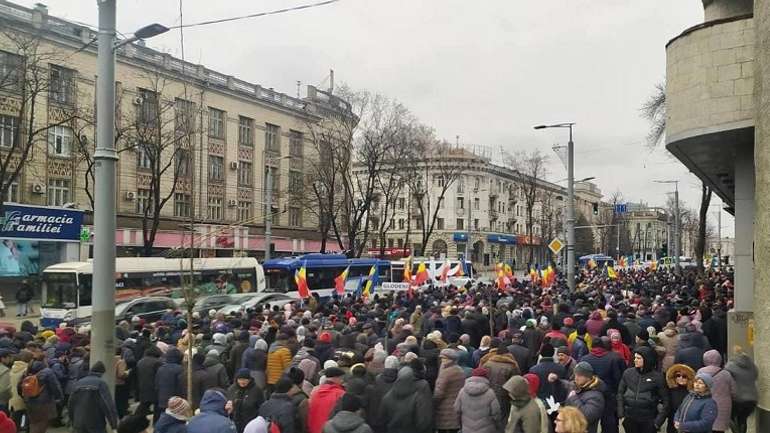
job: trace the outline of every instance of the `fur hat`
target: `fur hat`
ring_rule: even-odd
[[[676,375],[679,374],[684,375],[687,379],[687,385],[688,389],[692,389],[692,385],[695,377],[695,371],[690,367],[684,364],[673,364],[666,372],[666,382],[669,388],[677,388]]]

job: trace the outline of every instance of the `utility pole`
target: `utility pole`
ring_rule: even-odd
[[[678,189],[678,180],[675,183],[676,188],[675,191],[675,244],[675,254],[674,259],[676,271],[681,272],[680,261],[681,248],[680,241],[681,243],[680,224],[679,196]]]
[[[467,234],[467,238],[465,252],[465,259],[472,262],[470,254],[471,248],[470,250],[472,235],[471,224],[472,220],[471,205],[471,196],[469,193],[468,198],[466,205],[467,207],[467,215],[468,221]]]
[[[722,262],[721,253],[721,243],[722,239],[721,232],[722,225],[721,224],[721,215],[722,211],[720,206],[720,209],[718,213],[718,236],[717,259],[717,267],[721,269],[721,260]]]
[[[268,164],[267,169],[265,184],[266,189],[265,194],[265,211],[264,215],[265,221],[264,242],[265,240],[264,253],[265,261],[269,260],[271,256],[272,206],[272,194],[273,190],[272,167]]]
[[[115,108],[115,55],[113,47],[116,33],[116,0],[99,0],[98,5],[98,53],[97,106],[102,108],[97,111],[97,141],[94,155],[96,186],[95,190],[94,231],[94,245],[91,344],[91,365],[98,361],[102,362],[108,372],[114,372],[115,282],[115,258],[116,254],[114,234],[116,229],[116,194],[115,165],[118,158],[114,142]],[[108,374],[104,378],[110,389],[114,390],[115,375]]]

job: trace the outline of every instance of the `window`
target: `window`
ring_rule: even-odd
[[[298,131],[290,130],[290,154],[292,157],[303,158],[303,134]]]
[[[18,118],[16,117],[4,115],[0,115],[0,147],[12,148],[16,144],[18,128]]]
[[[191,176],[191,163],[192,165],[191,156],[191,152],[186,149],[177,149],[175,157],[176,165],[177,177],[181,177],[185,178]]]
[[[399,197],[398,200],[398,208],[399,210],[403,210],[405,207],[405,198],[401,197]]]
[[[479,219],[474,219],[474,228],[475,230],[479,230]]]
[[[175,98],[175,130],[179,133],[192,133],[195,129],[195,104],[191,101],[186,100],[179,98]]]
[[[19,202],[19,186],[18,182],[12,182],[8,187],[5,198],[5,202]]]
[[[391,218],[390,221],[389,225],[389,229],[391,230],[395,229],[395,219]]]
[[[239,116],[239,134],[238,136],[240,145],[249,146],[253,146],[254,141],[253,134],[253,119],[242,116]]]
[[[303,173],[299,171],[289,171],[289,191],[293,193],[302,193],[304,184],[303,181]]]
[[[220,197],[208,197],[208,219],[213,220],[223,220],[223,199]]]
[[[462,197],[457,197],[457,209],[464,209],[464,198]]]
[[[191,217],[192,202],[191,195],[182,193],[174,193],[174,216],[181,217]]]
[[[405,226],[405,220],[402,218],[398,220],[398,226],[399,230],[403,230]]]
[[[457,193],[460,194],[464,193],[464,176],[460,176],[457,180]]]
[[[225,113],[224,111],[209,107],[209,137],[224,139],[225,119]]]
[[[474,184],[474,189],[477,190],[479,189],[480,185],[480,179],[479,177],[475,177]]]
[[[238,184],[241,186],[252,186],[252,178],[253,168],[251,162],[240,161],[238,164],[238,169],[237,173],[238,179]]]
[[[290,207],[288,212],[289,218],[289,226],[291,226],[296,227],[301,226],[301,213],[300,208],[296,207]]]
[[[49,179],[48,184],[47,196],[48,206],[62,206],[65,204],[70,202],[70,181],[63,179]]]
[[[0,89],[8,91],[13,91],[20,90],[22,85],[22,77],[24,72],[23,65],[23,57],[9,52],[0,51]]]
[[[415,224],[417,229],[423,229],[423,220],[421,219],[416,219]]]
[[[398,238],[397,240],[397,244],[398,248],[402,248],[404,244],[404,239],[402,238]]]
[[[238,222],[245,222],[251,220],[252,208],[252,203],[249,201],[238,201]]]
[[[48,134],[49,154],[66,157],[71,155],[72,149],[73,132],[72,129],[64,126],[53,126],[48,129]]]
[[[444,219],[442,218],[437,218],[436,224],[438,230],[444,230]]]
[[[144,89],[139,89],[138,92],[140,103],[137,112],[138,122],[144,127],[152,128],[158,126],[158,118],[159,114],[158,109],[158,97],[156,92]]]
[[[50,69],[49,100],[62,104],[70,105],[75,102],[74,93],[75,75],[75,71],[51,64]]]
[[[265,146],[266,150],[278,153],[280,154],[280,127],[276,125],[271,124],[267,123],[265,131]]]
[[[222,181],[224,178],[224,158],[220,156],[209,155],[209,180],[216,181]]]
[[[390,238],[387,240],[387,244],[388,248],[393,248],[394,246],[394,239]]]
[[[464,230],[464,219],[460,218],[459,217],[456,221],[456,229],[459,230]]]
[[[473,209],[475,210],[479,210],[480,208],[480,199],[478,198],[474,198]]]
[[[150,145],[146,144],[139,144],[137,147],[137,167],[141,169],[152,169],[152,163]]]
[[[138,189],[136,196],[136,213],[140,214],[152,215],[151,204],[151,198],[149,189]]]
[[[434,184],[439,187],[444,187],[445,183],[445,180],[444,176],[442,176],[438,175],[433,177]]]

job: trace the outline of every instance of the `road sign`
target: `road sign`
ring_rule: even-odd
[[[555,238],[548,244],[548,248],[555,254],[559,254],[559,252],[563,249],[564,245],[564,243],[557,238]]]
[[[90,240],[91,234],[90,229],[87,227],[83,227],[81,228],[80,237],[80,241],[83,242],[87,242]]]
[[[615,213],[617,214],[626,213],[628,212],[627,208],[627,204],[616,204],[615,207]]]

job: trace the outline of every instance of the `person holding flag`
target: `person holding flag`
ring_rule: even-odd
[[[377,278],[377,269],[376,265],[372,265],[370,269],[364,285],[364,288],[361,296],[365,299],[369,297],[373,291],[376,284]]]
[[[410,256],[405,259],[404,265],[403,278],[403,282],[410,283],[412,282],[412,257]]]
[[[299,295],[301,299],[305,299],[310,297],[310,293],[309,288],[307,283],[306,272],[306,268],[304,264],[299,270],[295,271],[295,282],[297,286],[297,290]]]
[[[424,262],[421,261],[418,266],[414,281],[414,285],[419,286],[423,284],[428,280],[429,276]]]
[[[345,292],[345,285],[347,278],[349,274],[350,266],[348,266],[339,276],[335,278],[335,287],[337,295],[343,296]]]

